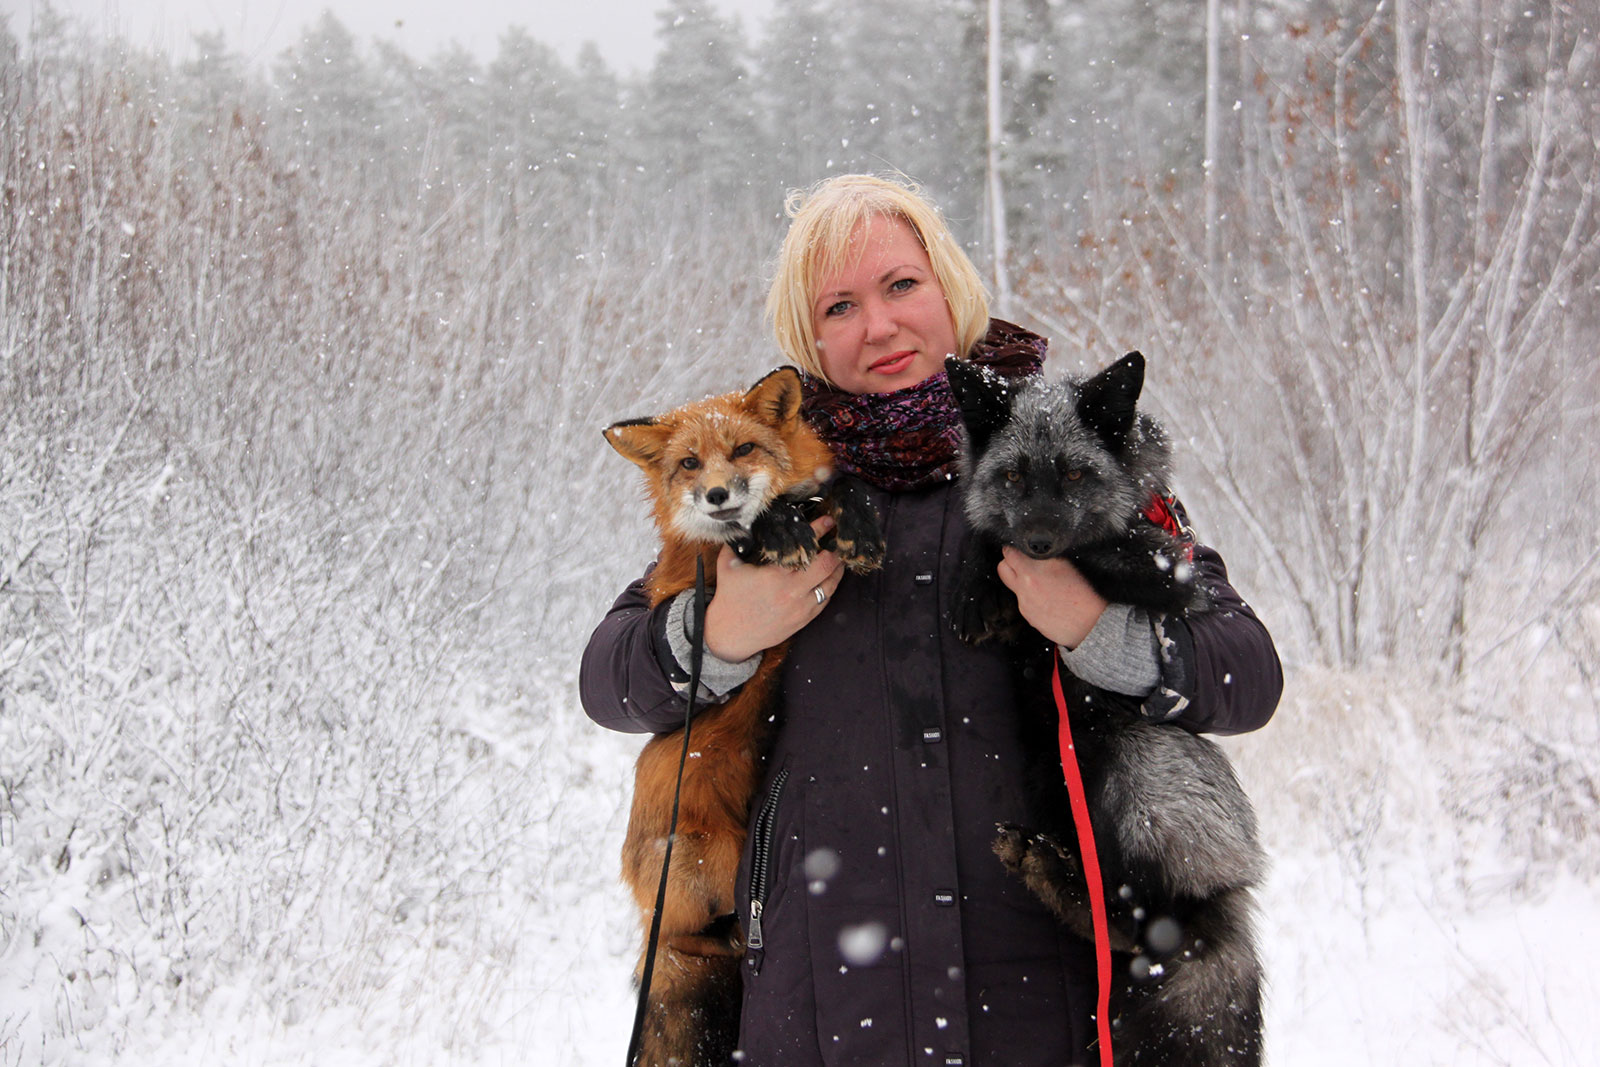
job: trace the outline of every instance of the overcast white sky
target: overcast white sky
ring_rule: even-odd
[[[609,64],[622,72],[645,69],[655,52],[656,12],[667,0],[291,0],[54,0],[55,8],[95,26],[115,26],[135,44],[159,43],[177,55],[186,54],[194,31],[222,30],[233,49],[266,61],[296,41],[300,30],[328,8],[362,41],[379,36],[397,41],[409,54],[426,59],[453,38],[488,59],[502,29],[520,23],[536,38],[552,45],[570,62],[584,40],[594,40]],[[752,40],[772,6],[772,0],[710,0],[711,5],[726,14],[738,14]],[[36,0],[0,0],[0,11],[9,15],[12,31],[22,37],[30,23]]]

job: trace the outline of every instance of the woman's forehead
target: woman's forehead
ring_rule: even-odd
[[[818,295],[837,290],[846,290],[870,280],[877,280],[877,272],[891,271],[903,265],[915,265],[927,269],[929,265],[928,256],[910,222],[898,215],[878,213],[857,220],[848,233],[832,248],[824,247],[817,261],[816,288]],[[867,279],[860,276],[863,270],[869,272]]]

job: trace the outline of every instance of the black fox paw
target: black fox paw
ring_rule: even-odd
[[[775,564],[794,569],[808,566],[819,550],[816,536],[806,517],[803,504],[781,499],[776,500],[752,523],[746,551],[739,551],[742,560],[764,564]]]
[[[1077,863],[1072,853],[1049,833],[1032,831],[1016,824],[1001,823],[996,825],[997,835],[992,848],[1007,866],[1020,868],[1032,862],[1040,861],[1067,866],[1074,873],[1077,869]]]
[[[993,582],[971,582],[958,587],[951,612],[952,625],[958,636],[967,644],[980,645],[993,641],[1010,644],[1021,635],[1024,625],[1014,595],[996,577]]]
[[[996,826],[998,833],[992,845],[993,850],[1007,868],[1014,874],[1020,874],[1020,867],[1030,847],[1031,833],[1014,824],[1001,823]]]
[[[861,574],[870,573],[880,568],[884,557],[884,545],[875,522],[870,529],[848,528],[841,519],[841,524],[822,538],[821,547],[835,552],[846,566],[854,573]]]
[[[1013,824],[1000,824],[992,849],[1009,871],[1023,881],[1036,897],[1064,921],[1071,921],[1082,908],[1081,869],[1075,855],[1049,834],[1033,832]]]
[[[970,601],[957,605],[952,612],[952,624],[959,638],[965,642],[976,646],[995,641],[1005,644],[1013,643],[1021,634],[1023,629],[1020,614],[1002,609],[985,610],[983,605]]]
[[[835,552],[852,572],[862,574],[876,571],[882,565],[885,549],[878,514],[864,490],[855,480],[845,477],[836,480],[831,488],[831,512],[835,521],[835,528],[823,537],[823,547]]]

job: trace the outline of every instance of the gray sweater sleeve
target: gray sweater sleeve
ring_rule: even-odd
[[[668,606],[665,618],[665,638],[677,670],[669,671],[669,677],[675,689],[682,695],[687,696],[692,647],[691,638],[694,593],[692,589],[678,594]],[[730,662],[721,659],[707,650],[702,659],[699,691],[696,699],[716,703],[724,702],[730,694],[754,675],[761,661],[762,654],[758,653],[742,661]]]
[[[1071,673],[1085,682],[1102,689],[1142,699],[1152,693],[1160,681],[1159,651],[1150,613],[1144,609],[1122,604],[1110,604],[1105,610],[1092,630],[1075,649],[1061,647],[1062,661]]]

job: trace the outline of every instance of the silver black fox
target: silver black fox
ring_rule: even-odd
[[[1055,742],[1056,710],[1040,671],[1054,651],[1021,621],[1014,597],[995,574],[1002,544],[1037,558],[1066,557],[1107,600],[1176,615],[1206,612],[1209,599],[1190,562],[1191,544],[1173,522],[1162,523],[1171,446],[1158,422],[1137,410],[1145,360],[1135,351],[1089,379],[1008,381],[960,360],[945,365],[967,430],[962,469],[964,506],[973,532],[951,608],[955,629],[968,642],[1000,641],[1012,646],[1031,711],[1023,725],[1034,760],[1028,771],[1035,827],[1000,826],[994,852],[1072,931],[1093,938],[1089,901]],[[1082,686],[1067,706],[1101,868],[1116,976],[1111,992],[1112,1042],[1117,1065],[1257,1066],[1261,1059],[1261,972],[1255,945],[1251,890],[1265,872],[1254,813],[1226,757],[1215,744],[1180,727],[1145,720],[1134,699]]]

